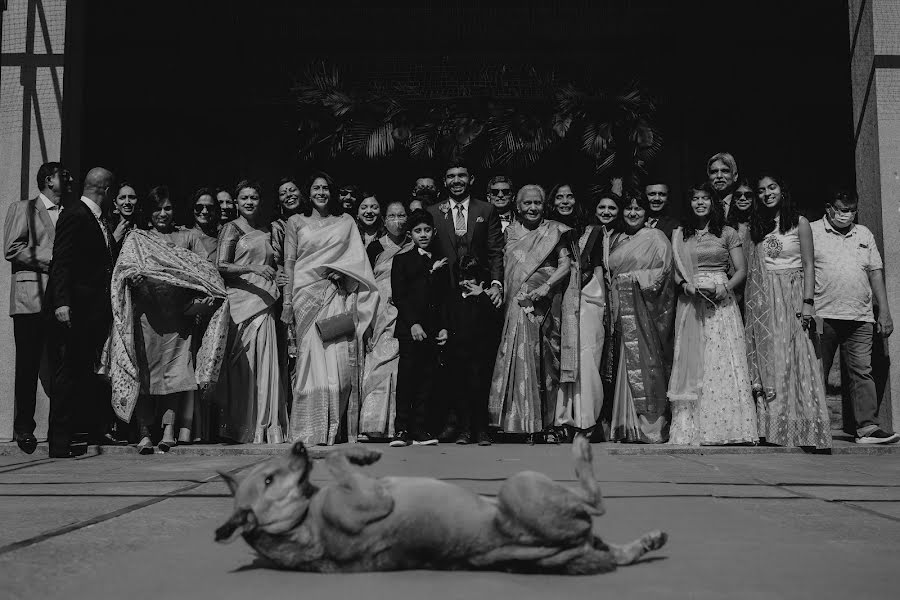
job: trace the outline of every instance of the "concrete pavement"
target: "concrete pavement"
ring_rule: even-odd
[[[741,454],[667,454],[613,455],[598,445],[595,459],[597,475],[607,501],[607,515],[597,521],[596,530],[611,541],[627,541],[657,527],[670,533],[669,545],[643,562],[610,575],[587,577],[523,576],[498,573],[437,573],[424,571],[333,576],[283,572],[263,568],[242,540],[226,546],[213,543],[213,530],[230,515],[231,500],[215,471],[240,472],[265,456],[174,454],[141,457],[130,453],[92,455],[66,461],[20,455],[0,456],[0,598],[173,598],[434,598],[561,598],[573,596],[623,598],[786,598],[879,597],[897,591],[900,546],[900,454],[873,455]],[[521,469],[539,470],[560,481],[574,481],[568,447],[497,444],[489,448],[448,446],[384,449],[383,460],[369,469],[376,474],[427,475],[449,480],[485,494],[494,494],[503,478]],[[328,480],[323,467],[314,472],[319,481]]]

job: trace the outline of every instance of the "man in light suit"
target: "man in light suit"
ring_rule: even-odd
[[[436,228],[435,245],[438,252],[447,258],[451,266],[457,265],[461,256],[474,256],[487,273],[489,280],[485,293],[495,308],[499,309],[503,303],[504,255],[505,242],[498,211],[492,204],[472,197],[470,191],[475,179],[464,162],[458,161],[449,164],[445,171],[443,184],[449,195],[447,200],[428,208],[434,219]],[[467,444],[477,440],[480,445],[491,444],[486,430],[487,416],[487,404],[493,361],[484,359],[485,354],[496,357],[496,347],[491,340],[477,350],[454,344],[451,330],[447,348],[449,360],[444,373],[448,383],[446,387],[452,395],[442,439],[454,438],[458,444]],[[451,269],[451,290],[447,310],[451,317],[458,316],[464,309],[456,269]],[[456,323],[464,323],[465,319],[455,318]]]
[[[46,290],[54,243],[56,223],[62,210],[61,201],[64,194],[71,187],[71,178],[57,161],[42,164],[37,173],[38,197],[24,199],[11,204],[7,212],[4,229],[5,257],[11,264],[12,274],[10,290],[10,314],[13,319],[16,351],[15,376],[15,405],[14,438],[20,448],[28,454],[33,453],[38,443],[34,435],[35,423],[36,392],[41,363],[46,351],[46,321],[43,314],[43,298]],[[49,376],[44,388],[50,394]]]
[[[84,425],[89,432],[89,442],[102,443],[104,431],[112,419],[109,391],[97,374],[102,349],[110,330],[112,315],[110,292],[112,270],[115,262],[115,246],[105,213],[114,193],[115,177],[109,170],[98,167],[90,170],[85,179],[81,198],[66,205],[57,226],[45,308],[53,321],[50,337],[59,353],[50,404],[49,454],[55,458],[69,458],[78,454],[71,444],[77,425]]]

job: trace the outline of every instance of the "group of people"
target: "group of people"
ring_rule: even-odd
[[[877,394],[871,367],[872,341],[893,331],[884,285],[883,266],[871,232],[854,221],[858,200],[844,192],[828,199],[824,218],[811,224],[801,215],[783,179],[771,173],[742,179],[730,153],[710,157],[706,180],[691,188],[680,220],[671,213],[667,184],[648,180],[641,191],[583,196],[572,182],[516,187],[502,174],[487,181],[487,202],[475,197],[475,175],[465,162],[449,163],[441,180],[420,177],[410,194],[385,199],[317,172],[305,180],[284,177],[275,187],[277,218],[265,217],[261,184],[243,179],[232,190],[200,188],[189,198],[193,224],[176,225],[176,203],[164,185],[140,192],[101,167],[87,173],[81,198],[62,203],[73,181],[60,163],[47,163],[38,171],[39,196],[12,204],[6,218],[5,249],[13,271],[11,303],[17,354],[15,439],[26,453],[35,451],[35,388],[44,356],[53,371],[44,381],[51,398],[49,441],[51,456],[74,456],[76,431],[99,443],[133,442],[141,454],[197,442],[334,444],[343,441],[386,439],[392,447],[443,442],[490,444],[495,433],[521,434],[527,443],[561,443],[581,432],[596,440],[683,444],[774,444],[828,449],[832,442],[824,380],[839,346],[847,366],[858,443],[894,443],[900,436],[879,427]]]

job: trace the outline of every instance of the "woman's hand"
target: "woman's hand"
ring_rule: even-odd
[[[413,324],[411,328],[411,336],[414,341],[424,341],[427,337],[425,332],[421,325],[417,324]]]
[[[276,276],[276,270],[272,266],[266,265],[259,265],[254,268],[254,272],[269,281],[274,281]]]
[[[719,283],[715,285],[714,293],[714,297],[717,302],[723,301],[727,296],[727,289],[724,284]]]
[[[122,217],[117,224],[112,234],[113,238],[117,243],[121,242],[127,232],[129,227],[129,223]]]
[[[128,280],[131,285],[136,287],[142,285],[145,281],[146,277],[142,274],[136,274],[131,276]]]
[[[283,269],[279,268],[276,274],[275,278],[275,282],[277,286],[282,287],[288,285],[289,281],[287,275]]]
[[[686,295],[692,298],[697,294],[697,288],[693,285],[687,282],[683,282],[682,287]]]
[[[281,314],[281,322],[289,326],[293,324],[294,316],[292,306],[288,305],[284,305]]]
[[[436,342],[438,346],[442,346],[446,344],[448,337],[448,331],[445,329],[441,329],[438,333],[436,337]]]
[[[550,293],[550,286],[545,283],[528,293],[528,297],[533,301],[537,301],[541,299],[546,298]]]

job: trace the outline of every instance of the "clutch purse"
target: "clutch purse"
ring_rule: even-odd
[[[356,327],[354,321],[352,313],[348,311],[334,316],[318,320],[315,325],[323,342],[329,342],[342,337],[350,337],[354,335]]]

